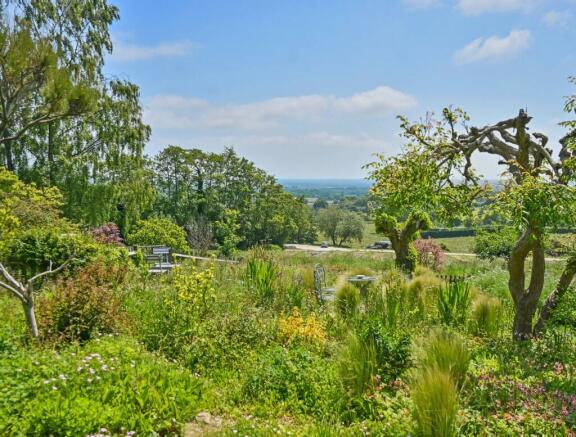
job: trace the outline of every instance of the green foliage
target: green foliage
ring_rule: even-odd
[[[151,219],[139,221],[127,237],[127,242],[132,245],[146,246],[149,245],[166,246],[177,252],[188,253],[188,248],[185,232],[182,228],[170,220],[163,218],[151,218]]]
[[[349,283],[346,283],[337,290],[335,296],[335,302],[339,315],[345,319],[352,319],[356,314],[360,304],[360,292],[357,287]]]
[[[418,348],[416,355],[416,362],[419,369],[437,369],[451,376],[457,389],[461,389],[465,382],[467,373],[470,363],[470,355],[463,340],[459,335],[443,329],[434,329],[428,337],[422,339]]]
[[[301,412],[318,417],[327,418],[337,413],[340,404],[341,390],[337,380],[335,370],[324,358],[304,349],[287,349],[279,347],[274,347],[265,351],[251,368],[242,388],[242,393],[247,399],[262,402],[281,410],[286,410],[290,412]]]
[[[437,308],[440,321],[447,326],[455,326],[463,324],[466,320],[470,303],[470,287],[469,283],[463,280],[450,280],[444,286],[437,289]]]
[[[411,363],[410,344],[410,336],[405,334],[400,334],[392,332],[383,324],[381,320],[370,318],[361,320],[358,327],[359,336],[364,343],[372,345],[375,353],[375,373],[379,381],[387,384],[401,376],[407,370]]]
[[[333,206],[326,208],[320,209],[316,216],[316,220],[319,230],[331,240],[333,245],[340,245],[353,240],[361,241],[363,237],[364,227],[362,217],[357,213]]]
[[[257,249],[247,263],[245,277],[249,287],[256,292],[259,303],[269,303],[273,300],[277,286],[278,268],[273,258],[262,250]]]
[[[0,433],[13,436],[36,435],[86,435],[103,433],[102,428],[112,435],[125,435],[129,432],[145,435],[155,433],[166,434],[179,433],[183,423],[194,417],[201,388],[200,382],[194,375],[165,360],[146,352],[134,341],[110,338],[89,342],[83,348],[71,347],[60,352],[48,350],[23,350],[0,355]]]
[[[372,390],[376,382],[375,377],[378,365],[376,346],[374,342],[364,339],[352,333],[349,334],[339,352],[338,358],[339,366],[339,374],[347,393],[350,398],[361,398],[366,391]]]
[[[510,255],[517,238],[517,232],[512,228],[507,227],[494,231],[478,231],[474,241],[474,253],[483,259],[493,260],[497,258],[502,258],[507,259]]]
[[[456,436],[456,428],[458,408],[458,394],[454,383],[449,373],[437,368],[431,368],[427,367],[417,373],[412,382],[410,391],[413,404],[413,416],[417,424],[418,434],[424,437],[451,437]]]
[[[61,195],[56,188],[40,189],[32,184],[25,184],[14,174],[0,166],[0,247],[18,232],[30,229],[32,227],[47,225],[57,222],[59,215],[59,208],[61,204]]]
[[[73,277],[61,278],[44,290],[37,300],[40,333],[43,339],[48,339],[52,341],[77,341],[84,342],[93,339],[102,334],[116,333],[127,327],[126,315],[123,303],[122,288],[126,282],[128,273],[127,266],[112,262],[105,263],[98,260],[81,268]]]
[[[229,256],[235,253],[238,245],[243,239],[237,234],[239,227],[237,222],[239,214],[237,210],[226,210],[222,219],[215,222],[214,225],[214,233],[218,243],[218,249],[221,255]]]
[[[237,155],[233,149],[227,148],[222,154],[208,153],[197,149],[187,150],[174,146],[169,146],[158,155],[152,164],[154,171],[154,182],[158,195],[154,209],[161,214],[173,218],[179,225],[186,225],[191,222],[204,221],[210,223],[218,245],[224,254],[231,253],[238,246],[245,248],[260,244],[274,244],[281,245],[289,241],[302,242],[314,241],[315,234],[310,211],[303,198],[296,197],[284,191],[274,178],[258,168],[251,162]]]
[[[1,254],[3,261],[18,270],[28,277],[49,269],[51,265],[55,268],[74,257],[73,265],[79,265],[85,262],[96,258],[101,251],[119,252],[123,249],[116,248],[105,248],[97,243],[89,236],[82,233],[75,227],[64,222],[60,227],[53,226],[38,228],[32,228],[7,241]]]

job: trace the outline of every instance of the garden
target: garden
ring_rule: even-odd
[[[450,106],[414,121],[400,115],[400,145],[396,153],[378,154],[364,168],[369,192],[342,184],[324,198],[303,195],[330,192],[310,185],[291,193],[276,178],[228,146],[220,152],[169,145],[151,157],[144,152],[151,135],[137,84],[105,75],[105,57],[113,52],[110,26],[119,19],[119,9],[104,0],[8,0],[1,8],[0,54],[0,435],[25,436],[368,436],[576,435],[576,238],[576,120],[560,122],[564,134],[552,149],[547,135],[531,130],[531,118],[523,109],[510,118],[477,127],[462,109]],[[495,158],[502,177],[490,183],[477,168],[478,157]],[[570,119],[576,110],[576,95],[565,97],[563,111]],[[328,98],[335,110],[363,105],[341,103],[346,99]],[[211,106],[205,102],[178,102],[177,106]]]

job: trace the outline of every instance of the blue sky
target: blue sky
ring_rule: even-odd
[[[462,107],[470,113],[473,124],[480,125],[513,116],[522,106],[534,117],[532,126],[557,140],[563,131],[556,124],[567,116],[562,112],[563,96],[576,91],[565,79],[576,74],[576,0],[202,0],[118,0],[122,19],[112,27],[115,51],[107,60],[106,74],[128,79],[140,85],[146,120],[154,129],[147,151],[152,155],[169,144],[219,151],[229,145],[271,173],[282,178],[364,178],[363,164],[371,161],[374,153],[392,154],[400,150],[401,143],[396,114],[404,114],[414,119],[450,104]],[[481,159],[477,164],[488,178],[498,175],[494,161]]]

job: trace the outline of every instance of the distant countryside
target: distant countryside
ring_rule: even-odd
[[[202,436],[406,436],[429,437],[482,436],[576,436],[576,55],[575,51],[576,5],[573,0],[420,0],[301,2],[201,0],[4,0],[0,12],[0,436],[79,437]]]

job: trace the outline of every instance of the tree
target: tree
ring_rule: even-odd
[[[12,276],[4,265],[0,262],[0,274],[3,279],[0,283],[0,286],[18,299],[21,303],[23,307],[26,320],[27,326],[32,337],[38,338],[39,334],[37,324],[35,313],[34,299],[35,295],[35,282],[49,275],[53,275],[65,269],[71,260],[68,260],[56,268],[52,268],[52,265],[45,271],[35,275],[26,281],[21,282],[17,280]]]
[[[328,203],[325,199],[321,198],[317,198],[314,202],[313,204],[313,208],[314,210],[318,210],[326,208],[328,208],[329,204]]]
[[[508,287],[514,303],[515,313],[513,328],[513,339],[524,340],[538,333],[558,296],[564,292],[576,272],[573,263],[569,262],[556,290],[540,314],[542,322],[533,327],[533,321],[543,289],[546,268],[544,246],[545,236],[549,229],[561,225],[574,225],[576,218],[576,189],[573,184],[574,178],[576,140],[576,122],[562,123],[571,130],[560,142],[560,148],[557,160],[553,156],[553,150],[547,147],[548,139],[543,133],[530,133],[528,128],[531,118],[524,110],[520,110],[517,116],[482,128],[468,127],[466,114],[446,108],[443,112],[443,129],[451,134],[450,141],[434,145],[417,125],[406,125],[406,131],[414,141],[432,150],[435,158],[462,164],[462,174],[467,180],[476,182],[480,179],[473,170],[472,157],[476,152],[494,155],[500,158],[499,164],[505,167],[507,177],[500,190],[491,194],[491,207],[516,230],[517,236],[507,262],[509,277]],[[573,111],[576,106],[576,95],[567,99],[566,110]],[[530,256],[532,263],[530,274],[527,279],[526,262]],[[465,132],[458,132],[460,125]]]
[[[332,206],[319,211],[316,218],[319,230],[331,240],[333,245],[341,245],[354,239],[361,241],[363,237],[363,231],[364,225],[361,217],[359,214]]]
[[[109,221],[117,221],[125,232],[150,205],[153,195],[144,166],[142,151],[151,129],[142,122],[138,87],[126,81],[105,79],[103,74],[104,56],[112,51],[109,27],[118,17],[118,9],[103,0],[8,0],[2,12],[0,27],[0,150],[0,162],[26,182],[34,182],[38,187],[57,186],[64,195],[64,215],[96,226]],[[122,213],[116,207],[123,204]]]
[[[138,221],[132,232],[128,235],[127,240],[129,244],[142,246],[153,245],[161,245],[169,247],[176,251],[184,253],[188,253],[188,246],[184,229],[179,226],[169,219],[163,218],[150,218],[152,219]]]
[[[281,245],[288,241],[309,241],[314,239],[314,229],[312,224],[311,213],[303,198],[298,198],[284,191],[274,178],[244,158],[239,157],[230,147],[220,154],[204,152],[198,149],[185,149],[171,145],[158,154],[153,163],[154,183],[158,195],[154,209],[161,214],[172,218],[183,227],[192,223],[208,223],[219,247],[225,247],[225,252],[230,252],[233,240],[234,246],[249,247],[262,242]],[[230,233],[231,229],[237,234],[233,239]]]
[[[476,192],[463,183],[457,183],[452,180],[456,162],[436,158],[434,151],[443,144],[447,143],[450,138],[442,127],[428,119],[418,125],[410,125],[406,119],[401,118],[404,135],[410,142],[405,145],[401,154],[389,157],[379,154],[379,160],[368,165],[369,177],[375,182],[371,189],[372,200],[371,205],[375,220],[376,231],[385,235],[390,239],[395,255],[396,266],[408,272],[413,272],[417,262],[417,254],[412,244],[418,237],[420,231],[429,229],[432,225],[431,216],[432,212],[440,221],[446,222],[468,212]],[[421,135],[425,136],[428,145],[412,140],[414,126],[421,131]]]

